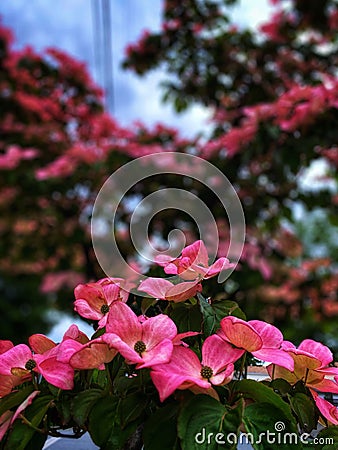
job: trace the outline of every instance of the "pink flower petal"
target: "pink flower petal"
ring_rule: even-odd
[[[166,292],[174,285],[170,282],[162,278],[157,278],[149,277],[141,282],[139,286],[139,290],[143,291],[156,298],[163,299],[167,298],[166,297]]]
[[[280,348],[283,341],[283,336],[281,332],[274,326],[265,322],[258,320],[250,320],[248,323],[254,328],[261,338],[263,342],[263,347],[276,348]]]
[[[74,385],[73,381],[74,377],[74,370],[69,364],[65,364],[58,361],[54,358],[50,358],[43,361],[38,364],[38,368],[41,375],[45,378],[47,382],[61,389],[68,390],[72,389]]]
[[[157,345],[148,351],[145,351],[141,356],[143,361],[142,363],[138,363],[137,366],[138,369],[149,367],[153,367],[159,364],[163,364],[168,363],[171,357],[173,349],[173,342],[169,339],[164,339]]]
[[[182,375],[171,373],[168,375],[163,371],[151,371],[150,375],[153,382],[159,394],[160,400],[162,402],[172,394],[186,381],[186,377]],[[207,382],[208,386],[211,385]]]
[[[295,384],[298,380],[298,378],[293,372],[288,370],[283,367],[273,364],[271,364],[267,366],[267,371],[271,379],[283,378],[291,384]]]
[[[177,334],[172,341],[173,343],[173,345],[182,345],[186,347],[188,347],[188,343],[187,345],[182,339],[189,337],[195,336],[202,333],[198,332],[195,332],[189,331],[190,332],[181,333]]]
[[[229,383],[232,380],[234,371],[234,366],[233,364],[229,364],[226,368],[226,369],[219,373],[220,374],[215,375],[210,378],[210,382],[214,385],[221,385]]]
[[[27,345],[23,344],[19,344],[1,355],[0,356],[0,374],[7,375],[12,375],[11,368],[20,368],[24,369],[27,361],[33,357],[32,352]]]
[[[95,310],[90,306],[86,300],[82,299],[79,299],[74,302],[74,310],[81,316],[88,319],[97,320],[101,319],[103,315],[100,310],[95,309]]]
[[[217,335],[211,335],[205,339],[202,348],[202,365],[210,367],[213,371],[215,375],[216,374],[224,370],[226,366],[234,362],[241,357],[244,351],[233,347],[232,345],[222,339]]]
[[[249,323],[241,319],[237,318],[233,316],[227,316],[221,320],[220,324],[223,332],[227,340],[236,347],[244,349],[250,352],[256,351],[261,348],[263,344],[261,339],[259,335]]]
[[[102,289],[100,285],[100,281],[96,283],[81,284],[76,287],[74,291],[75,299],[78,300],[84,300],[87,304],[90,309],[99,313],[102,305],[106,303],[104,299]]]
[[[292,342],[288,341],[283,341],[281,345],[281,348],[284,350],[296,349],[296,347]]]
[[[142,340],[142,325],[140,324],[136,315],[129,306],[122,302],[114,302],[111,306],[109,311],[107,323],[106,328],[107,333],[113,333],[118,335],[128,345],[132,346],[138,341]]]
[[[134,344],[141,339],[138,339],[130,343],[130,345],[123,340],[117,335],[113,333],[107,333],[102,336],[102,340],[118,351],[127,360],[128,364],[134,364],[143,363],[143,359],[134,349]]]
[[[309,339],[307,339],[302,341],[300,345],[298,346],[298,350],[301,350],[313,355],[322,362],[322,367],[324,367],[329,364],[333,361],[333,357],[332,353],[329,348],[319,342]]]
[[[186,247],[182,250],[182,257],[186,257],[190,259],[190,264],[199,264],[206,267],[208,266],[208,254],[205,246],[203,242],[204,241],[199,240]]]
[[[29,344],[31,348],[35,353],[42,354],[54,347],[57,345],[50,339],[44,335],[42,334],[35,334],[29,337]]]
[[[13,412],[8,410],[9,411],[7,411],[1,415],[0,420],[0,441],[2,440],[8,429],[11,423],[11,420],[14,413]]]
[[[92,342],[77,352],[73,354],[70,360],[70,363],[73,368],[82,370],[89,369],[99,368],[103,364],[108,363],[113,360],[117,353],[118,353],[116,349],[112,348],[106,343],[102,341],[97,340]]]
[[[4,353],[10,349],[14,347],[14,345],[11,341],[7,340],[0,340],[0,354]]]
[[[12,390],[14,386],[14,379],[17,378],[12,375],[0,375],[0,398],[1,398],[9,394]]]
[[[316,405],[321,413],[330,423],[334,425],[338,425],[338,408],[333,405],[329,402],[319,396],[316,392],[311,389],[310,390],[310,391],[315,401]]]
[[[143,322],[142,327],[142,336],[141,341],[145,342],[148,352],[161,341],[164,339],[174,339],[177,334],[177,329],[175,324],[166,314],[161,314],[154,317],[152,317]]]
[[[228,258],[226,258],[222,257],[215,261],[208,269],[206,274],[204,278],[207,279],[212,277],[220,273],[221,271],[229,269],[234,267],[236,265],[232,263],[231,264]]]
[[[58,347],[58,351],[56,357],[58,361],[63,363],[68,364],[73,354],[83,348],[83,344],[79,342],[72,339],[67,339],[61,343]]]
[[[174,263],[169,263],[164,267],[164,271],[166,274],[173,275],[177,275],[179,272],[178,265]],[[196,279],[196,276],[195,277]]]
[[[63,340],[70,339],[75,340],[83,344],[87,343],[89,340],[89,339],[86,334],[79,330],[78,326],[74,324],[72,324],[66,331],[64,334],[63,339]]]
[[[202,366],[196,355],[192,350],[182,347],[175,346],[174,348],[170,363],[156,366],[151,373],[152,380],[159,393],[160,399],[162,402],[177,389],[188,389],[196,385],[204,389],[208,389],[212,386],[207,380],[202,378],[200,374]]]
[[[200,283],[195,281],[191,282],[183,282],[172,286],[167,292],[166,296],[166,300],[175,302],[179,302],[184,301],[196,295],[196,293],[202,291],[202,287]]]
[[[15,412],[11,420],[11,425],[21,413],[22,412],[31,404],[34,399],[40,392],[41,391],[33,391],[20,405]]]
[[[259,350],[252,352],[252,355],[259,359],[263,361],[269,362],[273,362],[273,363],[285,368],[292,372],[294,369],[294,361],[292,357],[285,351],[280,349],[272,348],[263,348]]]
[[[338,367],[326,367],[324,368],[316,369],[316,372],[319,373],[326,375],[329,375],[338,376]],[[338,383],[338,380],[337,381]]]
[[[317,383],[312,383],[311,386],[317,390],[323,392],[327,392],[334,393],[338,394],[338,384],[335,382],[329,379],[324,379]]]
[[[121,290],[119,285],[114,283],[110,283],[102,286],[103,292],[108,305],[109,305],[113,302],[118,300],[120,296],[120,290]]]
[[[320,360],[318,359],[313,355],[304,351],[304,350],[295,349],[291,349],[287,351],[293,358],[295,362],[295,368],[311,369],[314,370],[320,368],[322,365]]]
[[[163,267],[167,266],[167,265],[175,259],[168,255],[159,255],[155,257],[155,263]]]

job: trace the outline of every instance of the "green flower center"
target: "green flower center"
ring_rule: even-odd
[[[134,346],[134,350],[140,355],[146,350],[146,346],[144,342],[142,341],[137,341]]]
[[[26,362],[25,367],[26,369],[30,371],[34,369],[36,366],[36,362],[32,359],[30,359]]]
[[[202,366],[201,372],[200,373],[202,377],[208,380],[213,376],[213,371],[210,367],[206,366]]]
[[[102,314],[107,314],[109,311],[109,306],[106,304],[104,304],[102,305],[100,310]]]

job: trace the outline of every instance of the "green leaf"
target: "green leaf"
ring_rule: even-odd
[[[144,298],[142,299],[141,308],[141,312],[144,316],[145,315],[148,309],[152,306],[156,304],[158,300],[153,298]]]
[[[136,421],[125,423],[122,427],[120,420],[120,406],[121,400],[115,397],[109,396],[98,400],[94,405],[91,410],[88,417],[88,430],[94,443],[99,446],[103,450],[120,450],[131,436],[137,429],[140,424]]]
[[[231,315],[241,319],[246,320],[246,316],[245,314],[241,309],[236,302],[228,300],[217,300],[212,302],[212,306],[216,313],[219,318],[221,319],[226,316]]]
[[[280,394],[278,395],[284,396],[291,392],[292,386],[285,380],[281,378],[278,378],[271,381],[270,386],[276,392]]]
[[[102,397],[103,393],[102,389],[88,389],[78,394],[73,398],[72,403],[72,415],[74,420],[80,427],[84,427],[87,421],[88,415],[95,402]]]
[[[137,419],[144,411],[147,405],[147,397],[144,393],[140,392],[134,392],[125,398],[120,401],[119,410],[121,427],[124,428],[130,423]]]
[[[112,426],[110,436],[106,444],[100,448],[102,450],[117,450],[133,448],[141,448],[140,445],[142,437],[142,427],[136,422],[130,423],[123,429],[116,423]]]
[[[220,448],[236,449],[236,438],[239,434],[239,428],[242,421],[243,405],[243,400],[239,401],[238,406],[233,409],[228,408],[212,397],[205,395],[196,395],[183,406],[178,418],[178,433],[183,450],[201,450],[205,449],[212,450]],[[233,439],[228,440],[230,434]]]
[[[0,400],[0,416],[6,411],[20,405],[34,390],[34,389],[33,385],[29,385],[24,388],[16,392],[11,393]]]
[[[243,416],[243,420],[246,430],[250,437],[250,441],[255,450],[275,450],[277,445],[279,449],[288,450],[299,450],[303,448],[300,441],[297,429],[294,423],[290,422],[281,409],[270,403],[253,403],[246,407]]]
[[[12,429],[8,436],[4,449],[5,450],[24,450],[28,444],[36,434],[36,431],[30,426],[18,420],[16,420]],[[26,419],[30,421],[32,425],[37,428],[39,427],[53,400],[53,396],[48,395],[35,398],[32,403],[23,413]],[[40,449],[36,446],[36,450]]]
[[[157,450],[161,447],[161,450],[175,450],[180,448],[178,443],[177,430],[177,425],[178,403],[172,403],[160,408],[153,414],[150,417],[145,424],[143,433],[144,445],[144,450]]]
[[[117,415],[118,399],[112,396],[108,396],[101,399],[94,404],[89,413],[88,418],[89,420],[88,425],[88,429],[91,436],[95,444],[102,448],[107,442],[110,437],[112,429],[117,420]]]
[[[171,306],[173,307],[172,311],[170,313],[170,317],[175,323],[180,333],[188,331],[201,331],[202,316],[200,310],[198,303],[194,305],[185,303],[178,303]]]
[[[35,450],[42,449],[47,439],[47,435],[39,434],[41,433],[36,432],[32,437],[32,438],[28,443],[25,448],[25,450]]]
[[[225,299],[213,301],[210,305],[208,302],[201,294],[197,294],[203,319],[203,330],[206,336],[209,336],[215,332],[220,326],[220,322],[225,316],[232,315],[238,317],[245,320],[245,315],[236,302],[225,300]]]
[[[236,381],[234,385],[234,392],[241,394],[246,398],[254,400],[256,402],[262,402],[271,404],[282,411],[284,416],[291,422],[294,422],[294,418],[291,411],[290,407],[287,403],[283,401],[281,397],[273,391],[273,389],[260,382],[245,379],[245,380]]]
[[[298,420],[302,430],[306,432],[310,432],[317,427],[318,417],[316,407],[314,401],[305,394],[301,393],[297,393],[293,396],[289,395],[289,399],[292,409],[298,418]]]

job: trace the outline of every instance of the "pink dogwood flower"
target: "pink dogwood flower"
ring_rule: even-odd
[[[195,281],[189,282],[182,282],[175,285],[169,281],[162,278],[149,277],[141,282],[139,286],[139,290],[143,291],[156,298],[169,301],[172,301],[176,303],[184,301],[196,295],[196,293],[202,291],[202,287],[200,283]]]
[[[73,389],[74,370],[69,363],[70,358],[75,351],[85,343],[89,341],[88,337],[78,329],[77,325],[72,325],[66,332],[61,343],[57,344],[47,337],[41,334],[37,334],[30,336],[29,340],[30,348],[23,343],[11,348],[0,356],[0,377],[15,377],[10,380],[14,386],[18,385],[31,378],[32,372],[39,373],[51,384],[62,389]],[[10,383],[8,382],[7,391]]]
[[[281,332],[274,326],[265,322],[257,320],[252,320],[247,322],[233,316],[227,316],[222,319],[220,323],[221,328],[217,334],[225,341],[231,344],[235,347],[236,359],[240,358],[246,351],[251,353],[255,357],[263,361],[274,362],[292,371],[294,367],[293,358],[282,348],[283,336]]]
[[[29,347],[24,344],[19,344],[0,356],[0,374],[5,375],[14,375],[20,377],[22,382],[26,381],[30,376],[32,371],[39,373],[51,384],[62,389],[72,389],[73,385],[73,369],[67,364],[56,361],[55,354],[49,354],[55,349],[52,349],[42,355],[37,354],[33,354]]]
[[[81,348],[85,344],[89,342],[89,339],[85,333],[81,332],[77,326],[73,323],[65,332],[61,343],[57,344],[43,334],[35,334],[29,337],[29,343],[30,347],[36,355],[44,355],[43,358],[49,358],[47,359],[55,358],[59,362],[65,364],[69,364],[69,361],[74,352]]]
[[[182,251],[182,255],[178,258],[174,259],[166,255],[160,255],[155,259],[157,264],[163,267],[166,274],[178,275],[185,280],[206,279],[217,275],[223,270],[229,269],[234,267],[234,264],[230,263],[228,259],[223,257],[218,259],[210,266],[208,264],[208,254],[204,244],[200,239],[194,243],[186,247]]]
[[[330,403],[322,399],[317,395],[316,391],[338,393],[338,368],[328,366],[333,360],[333,355],[329,348],[319,342],[309,339],[302,341],[298,348],[290,342],[286,341],[283,344],[283,349],[294,359],[294,370],[290,371],[283,367],[280,367],[278,363],[269,365],[267,369],[269,374],[272,379],[279,378],[283,378],[291,384],[294,384],[300,380],[309,388],[318,408],[321,412],[329,421],[338,423],[338,410]]]
[[[202,347],[202,363],[191,349],[180,346],[175,346],[170,361],[166,364],[162,364],[155,366],[151,372],[151,377],[153,382],[159,393],[160,400],[163,401],[173,393],[177,389],[182,390],[189,389],[195,392],[202,392],[217,397],[216,392],[212,389],[212,385],[219,385],[226,384],[231,381],[234,370],[233,362],[237,355],[231,345],[226,343],[216,335],[212,335],[205,340]]]
[[[129,294],[128,291],[123,289],[126,285],[126,281],[121,278],[104,278],[94,283],[80,284],[74,290],[75,297],[74,308],[78,314],[85,318],[99,321],[98,322],[98,327],[101,328],[105,326],[107,321],[107,315],[112,304],[117,301],[121,301],[126,302]]]
[[[102,337],[104,342],[117,349],[129,364],[135,364],[138,369],[152,366],[158,364],[168,362],[171,356],[173,348],[173,340],[177,334],[177,328],[173,321],[167,316],[162,314],[140,321],[134,312],[125,304],[121,302],[116,302],[111,307],[109,314],[106,328],[106,332]]]

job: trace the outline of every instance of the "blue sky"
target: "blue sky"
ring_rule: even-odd
[[[141,120],[149,125],[156,122],[161,122],[179,127],[183,135],[192,135],[206,125],[206,121],[209,116],[208,111],[198,107],[191,108],[184,114],[177,117],[170,105],[163,105],[160,100],[161,92],[158,86],[163,75],[160,71],[152,72],[146,76],[141,78],[127,71],[122,71],[120,67],[126,45],[136,40],[144,29],[158,30],[160,26],[161,12],[161,0],[111,0],[111,13],[113,60],[114,115],[122,125],[128,125],[137,120]],[[17,46],[22,47],[29,44],[39,51],[49,46],[56,46],[85,62],[92,76],[99,82],[98,72],[95,67],[94,36],[92,13],[92,0],[30,0],[27,7],[27,0],[12,0],[0,2],[0,11],[4,24],[12,28],[15,33],[17,41]],[[232,13],[236,24],[254,26],[268,16],[268,0],[242,0],[239,7]]]

